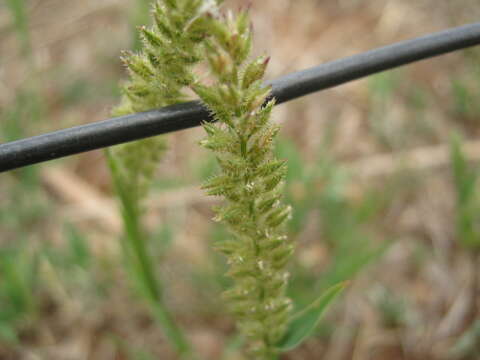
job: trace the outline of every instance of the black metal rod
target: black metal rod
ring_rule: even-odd
[[[203,121],[212,121],[208,112],[198,100],[159,109],[110,119],[6,143],[0,145],[0,172],[109,146],[197,126]],[[332,87],[379,72],[428,58],[480,44],[480,23],[474,23],[398,43],[317,66],[313,68],[289,74],[265,84],[272,85],[272,94],[279,104],[315,92]]]

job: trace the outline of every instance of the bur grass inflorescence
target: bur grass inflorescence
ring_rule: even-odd
[[[188,97],[186,90],[196,79],[192,68],[202,60],[201,47],[205,33],[205,15],[209,9],[203,0],[164,0],[155,2],[152,12],[154,24],[150,29],[144,26],[139,28],[143,47],[138,53],[124,52],[122,59],[128,70],[130,78],[122,87],[123,97],[120,105],[113,110],[112,115],[118,116],[145,111],[178,103],[185,101]],[[164,137],[157,137],[115,147],[110,150],[112,156],[117,159],[119,170],[122,177],[122,181],[135,198],[139,199],[145,196],[160,157],[165,147]]]
[[[293,244],[286,238],[284,225],[290,216],[291,208],[282,202],[282,187],[286,173],[285,161],[276,159],[273,154],[273,141],[280,128],[269,121],[275,100],[269,100],[270,89],[261,84],[269,59],[263,56],[249,61],[252,39],[251,28],[246,11],[235,17],[230,12],[225,16],[211,16],[209,23],[210,36],[205,41],[205,53],[214,82],[211,86],[196,82],[192,88],[211,111],[218,123],[204,123],[207,136],[200,144],[215,153],[222,172],[205,183],[203,187],[209,195],[222,196],[225,200],[225,204],[215,209],[215,220],[225,223],[231,231],[233,238],[216,244],[217,249],[227,256],[230,268],[228,274],[234,281],[233,287],[224,293],[224,297],[238,321],[238,328],[250,343],[251,354],[257,359],[275,359],[278,352],[275,344],[279,342],[286,331],[292,301],[285,295],[288,273],[285,268],[293,250]]]
[[[112,111],[114,117],[158,108],[182,102],[188,98],[189,86],[197,81],[192,68],[202,60],[201,49],[206,32],[205,28],[209,7],[216,6],[215,2],[209,6],[202,0],[159,0],[154,3],[152,11],[154,25],[149,28],[143,26],[139,28],[142,46],[138,53],[124,52],[122,59],[128,70],[130,78],[122,87],[123,97],[120,105]],[[125,235],[122,247],[128,267],[137,286],[147,301],[153,313],[178,354],[192,359],[191,347],[186,337],[174,321],[163,301],[161,283],[156,275],[156,270],[146,244],[149,238],[142,223],[143,201],[147,196],[159,162],[166,148],[164,137],[154,137],[132,143],[121,145],[107,150],[107,157],[116,191],[120,200]]]
[[[269,121],[275,101],[271,99],[270,88],[263,85],[262,81],[269,59],[263,56],[249,61],[252,43],[251,27],[246,10],[235,16],[230,12],[223,16],[219,10],[220,0],[162,0],[155,3],[153,10],[154,27],[140,27],[143,47],[139,53],[125,53],[123,57],[131,78],[123,85],[123,101],[112,113],[118,116],[174,104],[187,100],[188,89],[197,94],[211,112],[217,123],[204,123],[207,136],[200,145],[214,152],[222,171],[203,186],[208,194],[224,197],[225,203],[216,209],[216,220],[225,223],[231,231],[232,238],[216,244],[217,249],[227,256],[230,269],[228,274],[234,281],[233,287],[224,293],[224,297],[236,318],[239,330],[248,341],[250,350],[255,359],[264,360],[276,359],[280,350],[277,346],[284,336],[290,319],[291,301],[285,294],[288,277],[285,267],[293,251],[293,244],[286,238],[284,225],[290,216],[291,208],[282,202],[282,187],[286,173],[286,163],[273,156],[273,141],[280,128]],[[117,191],[121,200],[127,240],[125,248],[144,287],[150,302],[161,302],[159,286],[145,247],[145,235],[140,223],[141,201],[146,195],[164,146],[163,138],[154,138],[113,148],[109,153],[109,161]],[[185,351],[184,338],[165,312],[162,322],[180,353]],[[193,67],[206,62],[211,76],[197,76]]]

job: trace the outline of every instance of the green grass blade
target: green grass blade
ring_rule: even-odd
[[[343,282],[334,286],[329,289],[316,300],[306,308],[293,316],[286,334],[277,346],[280,351],[285,352],[295,348],[307,339],[314,331],[318,324],[320,319],[324,312],[334,299],[345,289],[347,282]]]
[[[456,193],[456,221],[457,233],[460,243],[466,247],[472,249],[480,250],[480,238],[478,234],[476,223],[478,222],[478,212],[480,205],[476,188],[479,173],[476,169],[469,166],[468,162],[461,148],[461,139],[457,136],[453,136],[451,143],[451,157],[455,191]]]
[[[6,323],[3,323],[0,319],[0,340],[2,340],[8,343],[13,344],[19,345],[19,341],[16,330],[10,324]]]
[[[31,57],[31,47],[30,36],[28,28],[28,20],[26,4],[27,2],[24,0],[7,0],[6,3],[7,7],[9,8],[14,21],[14,26],[18,36],[22,44],[22,51],[29,57]]]
[[[92,258],[86,237],[77,229],[72,225],[68,224],[65,230],[67,239],[69,246],[69,255],[71,263],[79,266],[83,268],[87,268]]]

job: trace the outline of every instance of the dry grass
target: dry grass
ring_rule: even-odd
[[[328,133],[329,148],[326,154],[336,166],[352,173],[345,190],[348,204],[360,205],[372,189],[385,193],[387,201],[366,225],[375,242],[394,240],[383,256],[355,278],[341,305],[331,314],[323,336],[309,342],[284,359],[369,360],[479,359],[478,346],[465,355],[453,353],[463,335],[480,339],[474,328],[478,313],[478,259],[459,245],[454,229],[455,199],[449,167],[448,141],[452,131],[465,133],[467,157],[476,162],[480,157],[478,112],[457,112],[452,79],[462,83],[466,88],[478,90],[478,51],[450,55],[404,68],[391,75],[356,82],[317,94],[277,108],[274,117],[283,125],[282,136],[294,142],[305,164],[311,164]],[[39,273],[48,285],[34,292],[39,307],[34,317],[22,323],[18,346],[0,342],[0,359],[117,359],[143,359],[131,356],[130,349],[148,349],[156,359],[174,359],[158,328],[130,291],[119,253],[120,222],[110,191],[110,183],[102,153],[97,151],[42,166],[34,187],[21,188],[22,173],[3,174],[0,184],[0,205],[5,214],[0,217],[0,246],[11,247],[24,238],[32,248],[65,248],[64,223],[74,224],[87,238],[95,260],[90,269],[64,274],[48,261],[41,261]],[[118,59],[121,49],[130,48],[131,38],[128,16],[135,4],[129,0],[78,1],[43,0],[28,2],[29,28],[32,35],[34,70],[21,52],[12,21],[3,3],[0,7],[0,121],[4,122],[24,88],[35,88],[45,111],[41,121],[31,123],[21,118],[24,135],[105,119],[116,100],[116,82],[125,75]],[[378,1],[261,0],[253,3],[252,12],[256,38],[256,52],[271,54],[270,78],[386,44],[473,21],[480,15],[480,9],[474,0],[441,3],[432,0]],[[153,245],[152,251],[158,253],[159,270],[169,290],[169,302],[199,350],[207,359],[219,359],[226,342],[235,329],[216,298],[220,287],[209,246],[212,233],[210,206],[213,200],[205,197],[197,186],[208,161],[199,162],[206,154],[197,145],[203,130],[195,129],[171,135],[169,152],[159,171],[159,178],[172,180],[174,184],[160,184],[150,200],[149,226],[155,230],[160,222],[173,225],[173,244],[167,254]],[[321,208],[306,215],[304,228],[296,235],[299,243],[298,267],[317,280],[334,260]],[[35,193],[30,201],[41,204],[43,213],[16,216],[20,207],[12,195],[16,190]],[[289,184],[299,203],[309,193],[304,183]],[[312,182],[317,192],[327,192],[324,178]],[[245,1],[228,1],[227,6],[240,7]]]

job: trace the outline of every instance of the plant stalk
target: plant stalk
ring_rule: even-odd
[[[120,199],[125,235],[123,242],[123,248],[127,259],[133,268],[133,272],[135,279],[139,281],[142,292],[155,318],[162,328],[168,340],[182,359],[192,358],[192,352],[191,347],[185,335],[175,322],[174,318],[167,308],[162,297],[161,285],[153,269],[152,262],[145,245],[147,240],[145,235],[141,228],[141,216],[140,205],[134,195],[127,193],[124,189],[115,160],[107,150],[108,163],[111,169],[113,181]]]

